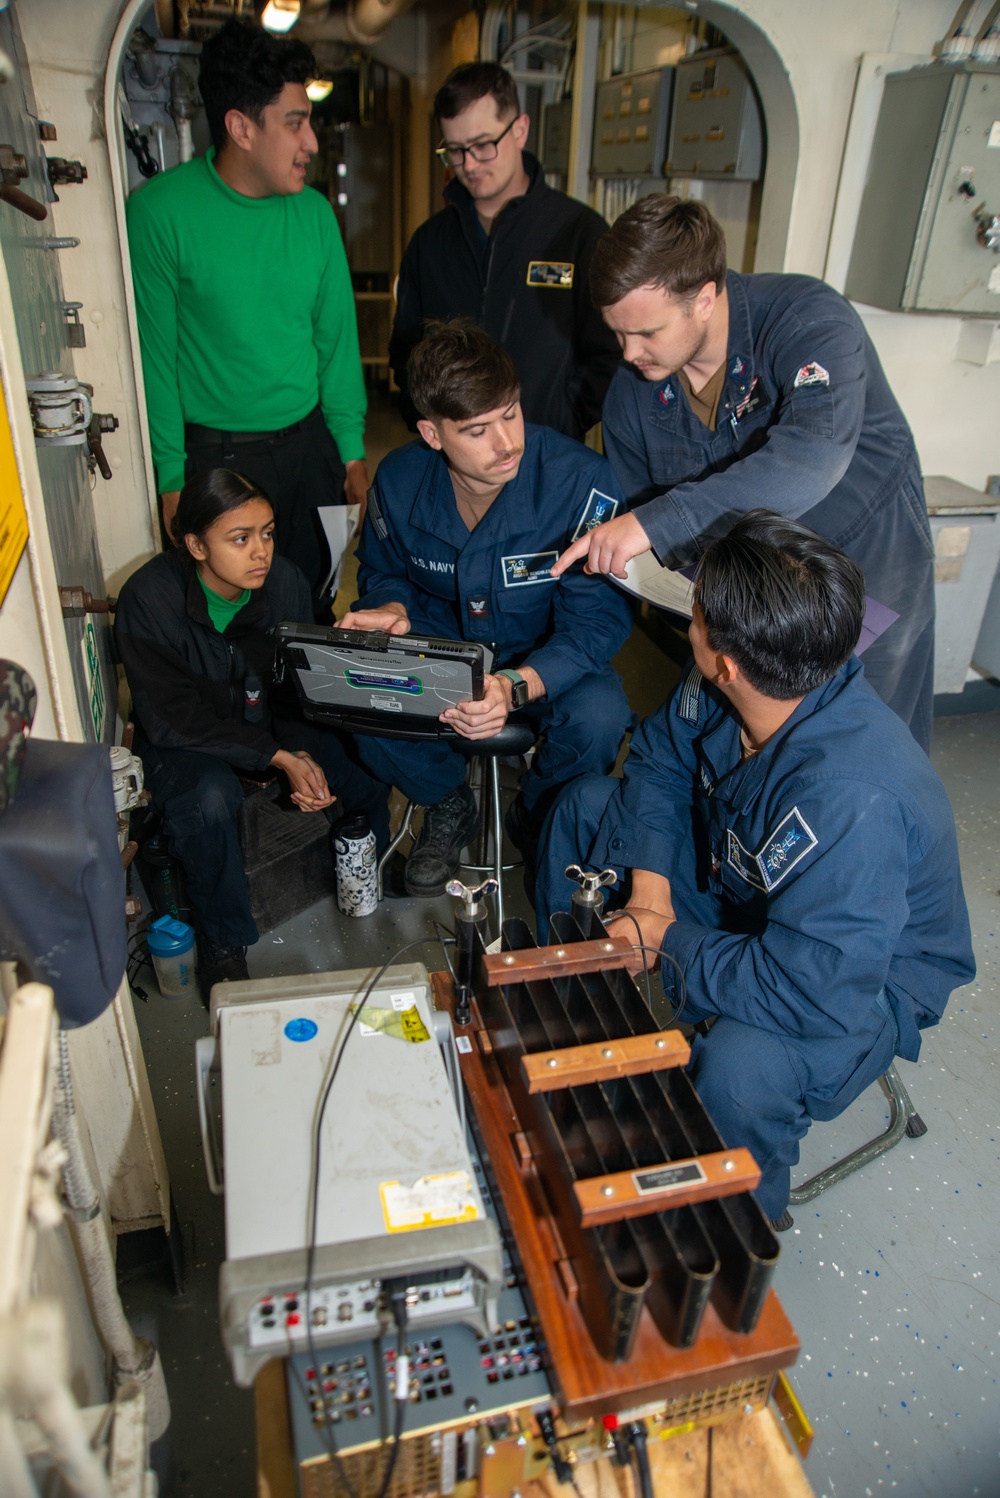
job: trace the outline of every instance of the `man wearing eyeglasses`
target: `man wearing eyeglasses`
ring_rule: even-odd
[[[471,317],[511,354],[521,383],[521,402],[525,418],[580,440],[599,419],[604,396],[621,356],[616,343],[591,303],[587,274],[593,250],[607,225],[591,208],[547,186],[539,161],[524,149],[530,118],[521,112],[514,81],[504,69],[492,63],[474,63],[455,68],[435,97],[435,114],[443,136],[437,154],[455,175],[445,191],[446,207],[417,229],[405,251],[398,280],[397,309],[390,342],[390,363],[402,393],[403,414],[414,429],[418,414],[408,396],[406,362],[429,321]]]

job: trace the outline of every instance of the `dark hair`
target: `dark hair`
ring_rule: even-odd
[[[643,198],[621,215],[598,243],[592,259],[589,276],[592,301],[597,308],[611,307],[640,287],[652,285],[682,298],[694,296],[707,282],[714,282],[720,293],[724,287],[727,269],[725,236],[721,226],[701,202],[656,193]]]
[[[505,69],[496,64],[487,62],[475,62],[461,65],[452,70],[434,97],[434,115],[438,122],[454,118],[479,99],[490,95],[494,100],[498,117],[504,119],[511,115],[515,117],[521,112],[515,81]]]
[[[249,501],[259,499],[271,505],[270,497],[259,487],[244,475],[219,467],[201,471],[193,476],[182,488],[171,527],[174,536],[179,542],[190,533],[201,539],[210,527],[223,515]]]
[[[697,597],[712,648],[732,658],[754,688],[768,697],[783,700],[801,697],[828,681],[850,656],[858,641],[865,612],[865,581],[860,568],[846,554],[808,528],[766,509],[755,509],[744,516],[725,536],[711,543],[701,559],[697,574]]]
[[[199,77],[199,85],[213,142],[217,153],[222,151],[229,139],[224,117],[229,110],[237,110],[261,126],[264,109],[278,97],[286,83],[304,83],[317,75],[317,65],[311,49],[301,40],[273,35],[257,23],[246,20],[231,19],[206,41],[202,50]]]
[[[423,418],[464,421],[508,405],[519,398],[519,380],[514,364],[506,350],[483,330],[466,318],[452,321],[428,323],[424,338],[412,349],[407,366],[407,385],[413,405]]]

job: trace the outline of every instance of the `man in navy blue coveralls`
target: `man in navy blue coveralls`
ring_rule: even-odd
[[[934,587],[933,550],[914,441],[858,313],[825,283],[802,275],[727,274],[724,233],[703,204],[655,194],[641,200],[619,218],[597,247],[591,266],[591,295],[622,346],[625,361],[609,388],[602,415],[605,449],[634,511],[594,531],[560,558],[555,574],[585,554],[590,571],[621,574],[628,558],[652,549],[660,563],[674,567],[694,561],[712,536],[723,535],[738,515],[761,504],[805,523],[848,553],[864,571],[867,594],[900,616],[865,652],[865,675],[885,702],[908,724],[921,747],[929,747],[933,704]]]
[[[494,673],[486,675],[484,698],[446,709],[441,720],[467,740],[487,739],[500,732],[513,706],[536,727],[541,738],[508,819],[508,830],[528,857],[556,791],[580,773],[610,773],[632,716],[619,678],[609,663],[629,634],[632,606],[615,585],[576,574],[556,582],[549,571],[560,551],[585,529],[624,508],[622,492],[605,459],[556,431],[525,425],[520,411],[517,375],[509,355],[482,330],[463,323],[440,325],[410,354],[408,381],[422,439],[392,453],[379,465],[358,549],[360,597],[341,626],[489,642],[496,650]],[[446,739],[416,742],[359,734],[358,749],[369,770],[425,808],[423,827],[405,868],[406,892],[420,896],[442,893],[477,825],[474,797],[464,783],[465,760]]]
[[[690,636],[695,659],[668,703],[634,734],[622,780],[580,779],[556,802],[541,843],[537,890],[540,935],[552,909],[568,908],[566,863],[613,867],[627,880],[625,899],[646,944],[663,955],[664,988],[675,1001],[686,988],[685,1021],[715,1021],[693,1044],[691,1074],[726,1144],[749,1147],[763,1173],[757,1196],[769,1219],[786,1227],[790,1167],[812,1119],[832,1119],[889,1067],[894,1055],[917,1059],[921,1029],[937,1022],[952,990],[975,975],[952,811],[940,779],[901,721],[877,698],[853,652],[864,611],[864,581],[855,563],[814,533],[769,511],[752,512],[703,554]],[[622,917],[611,929],[637,943],[636,926]]]

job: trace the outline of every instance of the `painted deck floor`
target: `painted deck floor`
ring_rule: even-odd
[[[794,1214],[795,1226],[784,1236],[775,1285],[803,1344],[791,1378],[817,1433],[805,1473],[821,1498],[861,1498],[889,1492],[908,1498],[1000,1498],[1000,1210],[1000,969],[1000,711],[937,720],[932,754],[955,808],[979,971],[976,981],[953,996],[941,1026],[926,1033],[920,1064],[896,1063],[929,1133],[897,1148]],[[172,1398],[171,1467],[163,1498],[250,1498],[255,1490],[252,1398],[232,1385],[218,1334],[217,1279],[224,1252],[222,1205],[206,1188],[196,1114],[193,1045],[208,1026],[199,1001],[163,1001],[146,972],[149,1000],[135,1004],[189,1263],[185,1295],[173,1296],[163,1273],[137,1272],[123,1290],[138,1329],[157,1338]],[[432,916],[451,924],[451,900],[387,902],[367,921],[341,919],[328,900],[264,937],[248,954],[251,976],[290,974],[382,962],[404,943],[430,931]],[[813,1127],[803,1146],[799,1181],[882,1130],[886,1116],[882,1092],[873,1087],[841,1120]],[[644,715],[664,699],[678,672],[638,628],[617,661],[634,709]],[[376,447],[386,450],[402,438],[397,417],[377,409]],[[508,877],[508,914],[531,917],[516,874]],[[431,968],[443,965],[433,942],[419,956]]]
[[[996,1498],[1000,1493],[1000,1257],[997,1250],[997,1192],[1000,1185],[1000,1078],[998,1074],[998,917],[1000,909],[1000,713],[938,720],[933,754],[955,806],[979,969],[977,981],[954,995],[941,1025],[926,1034],[920,1064],[897,1063],[929,1133],[899,1147],[795,1213],[795,1226],[785,1235],[775,1284],[804,1346],[791,1378],[817,1433],[805,1470],[818,1496],[842,1498],[893,1492],[904,1498]],[[190,1274],[185,1296],[173,1297],[162,1276],[140,1275],[125,1285],[129,1310],[161,1346],[173,1403],[172,1471],[165,1498],[254,1493],[252,1401],[231,1386],[218,1335],[215,1282],[224,1251],[221,1203],[207,1193],[198,1140],[193,1081],[193,1042],[206,1028],[198,1000],[165,1001],[151,988],[149,1001],[136,1007],[189,1258]],[[369,921],[346,922],[325,902],[262,938],[249,955],[252,976],[330,969],[384,960],[396,947],[428,930],[432,913],[448,921],[450,900],[389,902]],[[877,1087],[834,1124],[816,1125],[805,1142],[799,1180],[883,1129],[887,1112]],[[513,875],[511,913],[528,914]],[[434,967],[440,958],[431,945],[424,960]],[[647,682],[649,659],[639,664]]]

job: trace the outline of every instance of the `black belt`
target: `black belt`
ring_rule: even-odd
[[[226,447],[265,441],[280,441],[300,432],[321,410],[318,405],[304,418],[280,430],[247,432],[243,431],[233,432],[210,428],[194,423],[185,423],[184,431],[186,444],[212,444],[219,443]]]

